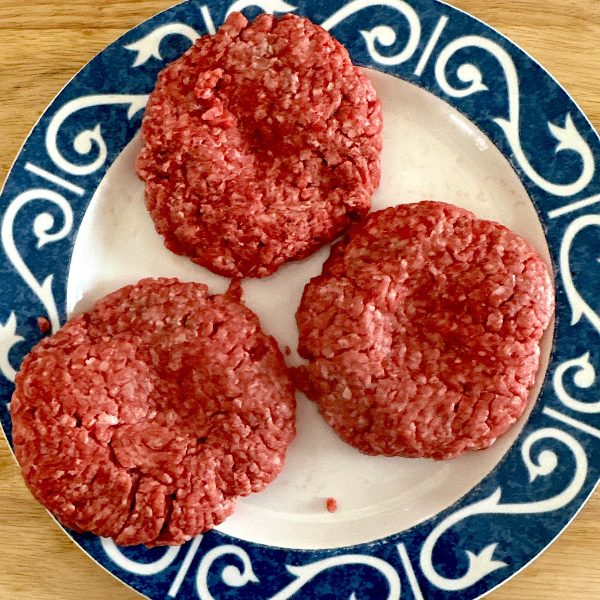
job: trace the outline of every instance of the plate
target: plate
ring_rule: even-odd
[[[233,9],[254,17],[259,11],[303,13],[329,30],[348,47],[354,61],[366,69],[384,103],[383,177],[373,207],[430,198],[452,202],[504,223],[530,240],[554,271],[557,294],[557,320],[542,342],[543,366],[532,393],[531,412],[490,449],[447,462],[363,456],[343,443],[325,426],[311,403],[299,397],[298,434],[280,478],[264,492],[240,501],[236,514],[218,528],[180,547],[166,549],[118,548],[110,540],[68,532],[78,544],[115,576],[150,598],[411,598],[476,598],[500,584],[537,556],[572,519],[597,484],[600,447],[600,407],[595,390],[599,314],[594,292],[600,282],[595,260],[600,220],[600,180],[596,171],[600,140],[572,100],[539,65],[499,34],[468,15],[433,0],[404,0],[287,3],[280,1],[186,2],[134,28],[90,62],[63,90],[40,119],[13,166],[0,199],[0,279],[4,293],[0,299],[0,420],[10,441],[8,406],[15,370],[40,335],[35,318],[45,314],[56,330],[71,312],[87,308],[102,294],[147,275],[172,275],[207,282],[214,292],[223,291],[228,281],[165,251],[142,204],[143,187],[133,173],[141,116],[158,71],[203,33],[212,32]],[[293,314],[305,282],[320,271],[327,248],[309,259],[283,268],[271,278],[244,282],[246,303],[260,315],[264,328],[293,349],[297,346]],[[332,515],[323,508],[327,496],[337,497],[340,509]]]

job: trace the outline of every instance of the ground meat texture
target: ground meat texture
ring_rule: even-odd
[[[487,448],[523,414],[539,363],[539,341],[554,312],[554,295],[550,273],[533,248],[523,239],[498,223],[477,219],[470,211],[436,201],[395,206],[369,215],[362,223],[349,230],[346,238],[334,246],[321,275],[311,280],[305,289],[297,315],[300,339],[298,352],[310,362],[295,373],[298,385],[318,404],[321,413],[343,440],[367,454],[448,459],[466,451]]]
[[[215,36],[202,36],[185,54],[162,71],[147,106],[142,129],[144,146],[137,163],[137,173],[146,184],[145,201],[156,227],[170,250],[220,274],[233,277],[265,277],[289,260],[304,258],[340,234],[349,224],[368,213],[373,192],[379,184],[382,119],[381,106],[368,79],[352,63],[345,48],[328,33],[305,18],[289,14],[278,19],[271,15],[261,15],[250,25],[242,14],[233,13]]]
[[[274,340],[262,333],[257,316],[229,295],[210,296],[205,285],[168,279],[147,279],[114,292],[98,302],[91,311],[69,321],[59,332],[39,343],[25,359],[17,378],[11,406],[15,452],[32,494],[65,525],[77,531],[87,531],[114,538],[119,545],[145,544],[149,546],[181,543],[223,521],[232,512],[237,498],[263,489],[282,469],[286,450],[295,433],[295,397],[281,354]]]

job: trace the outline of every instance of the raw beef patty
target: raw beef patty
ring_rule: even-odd
[[[533,248],[523,239],[500,224],[478,219],[466,210],[436,201],[396,206],[370,214],[363,222],[348,231],[347,238],[335,245],[321,275],[311,280],[305,289],[297,315],[300,338],[299,351],[310,363],[296,372],[299,386],[318,404],[321,413],[343,440],[365,453],[441,459],[453,458],[465,451],[487,448],[523,414],[539,363],[539,341],[553,314],[554,296],[550,273]]]
[[[340,234],[349,224],[368,213],[372,195],[379,183],[382,121],[381,106],[367,77],[352,63],[345,48],[327,32],[304,17],[261,15],[250,25],[242,14],[233,13],[214,36],[202,36],[185,54],[162,71],[148,103],[143,123],[144,146],[137,163],[138,174],[145,183],[145,203],[168,249],[220,274],[232,277],[265,277],[289,260],[304,258]]]
[[[230,295],[209,295],[206,285],[169,279],[146,279],[104,297],[88,312],[72,319],[54,335],[41,341],[25,359],[17,376],[11,407],[15,452],[28,485],[35,497],[69,528],[114,538],[118,544],[179,544],[223,521],[233,511],[236,498],[261,490],[277,476],[283,466],[286,450],[295,433],[295,399],[283,360],[275,341],[261,331],[257,316]]]

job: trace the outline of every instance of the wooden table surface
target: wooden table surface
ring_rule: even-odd
[[[0,0],[0,181],[4,177],[23,140],[41,112],[74,73],[105,46],[135,24],[172,4],[167,0],[69,0]],[[106,573],[74,546],[27,491],[4,442],[0,443],[0,600],[130,600],[140,597]],[[600,131],[600,0],[452,0],[452,4],[482,19],[519,44],[548,69],[574,97],[596,128]],[[595,600],[600,597],[600,571],[596,568],[600,549],[600,493],[599,489],[573,523],[545,554],[501,588],[487,596],[495,600]]]

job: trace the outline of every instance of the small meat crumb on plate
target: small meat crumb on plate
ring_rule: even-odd
[[[326,501],[326,507],[328,512],[333,513],[337,511],[338,505],[336,498],[332,497],[328,497]]]
[[[45,334],[49,332],[51,328],[51,324],[49,320],[44,316],[40,316],[36,318],[38,328],[42,334]]]

